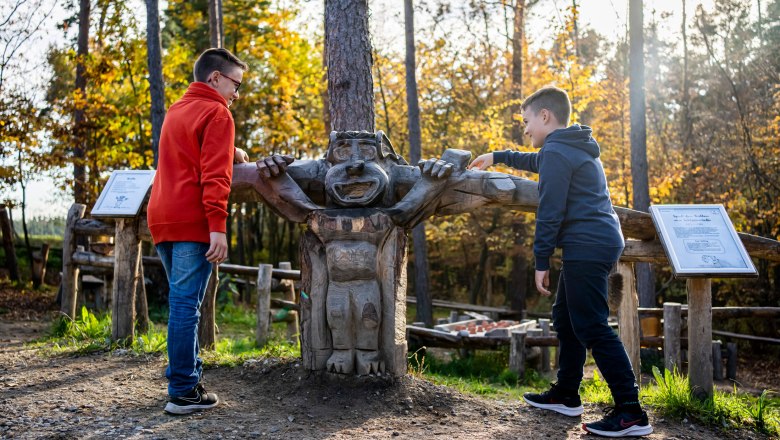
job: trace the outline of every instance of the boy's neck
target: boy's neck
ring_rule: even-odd
[[[555,131],[559,129],[563,129],[567,128],[566,126],[562,125],[551,125],[549,129],[545,134],[545,139],[550,134]]]

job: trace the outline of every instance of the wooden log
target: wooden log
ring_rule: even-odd
[[[115,261],[115,256],[107,256],[85,251],[77,251],[72,253],[71,257],[72,264],[79,266],[88,266],[113,269]],[[63,258],[66,256],[63,253]]]
[[[215,319],[216,313],[216,299],[219,283],[219,266],[212,263],[212,269],[206,289],[203,301],[200,308],[200,317],[198,329],[198,336],[199,346],[203,349],[214,349],[216,342],[216,323]]]
[[[681,327],[681,304],[669,302],[663,304],[663,318],[664,322],[663,339],[664,367],[670,371],[681,371],[680,345]]]
[[[624,277],[622,299],[618,310],[619,334],[621,340],[625,348],[634,371],[637,383],[641,383],[640,354],[640,334],[639,319],[636,310],[638,306],[638,299],[636,289],[636,282],[633,264],[622,262],[618,262],[617,267],[617,271]]]
[[[119,219],[116,224],[114,278],[113,282],[112,317],[112,340],[122,344],[131,344],[134,338],[135,309],[136,287],[141,259],[141,243],[137,236],[137,221],[133,219]]]
[[[32,282],[34,288],[38,288],[43,282],[45,277],[50,248],[49,243],[42,243],[40,251],[39,251],[33,253],[32,262]]]
[[[518,332],[512,332],[510,336],[511,340],[510,347],[510,359],[509,366],[510,370],[514,372],[521,378],[524,376],[525,370],[525,339],[528,334],[524,331],[520,331]]]
[[[0,228],[2,232],[3,245],[5,253],[6,268],[9,270],[9,278],[13,281],[18,281],[20,278],[19,268],[14,245],[13,228],[10,219],[8,208],[4,204],[0,208]]]
[[[723,380],[724,377],[723,372],[722,346],[722,342],[720,340],[712,341],[711,347],[712,353],[713,379],[716,380]]]
[[[737,372],[738,359],[737,354],[737,344],[733,342],[726,343],[727,359],[727,364],[726,375],[727,379],[732,380],[736,380]]]
[[[712,348],[711,350],[712,332],[711,291],[711,279],[699,278],[692,278],[687,280],[688,298],[689,305],[688,328],[689,352],[689,377],[692,394],[698,399],[703,400],[711,398],[713,393]]]
[[[113,237],[115,234],[115,224],[110,222],[93,219],[82,218],[75,222],[74,229],[76,234],[86,236],[109,236]]]
[[[72,257],[76,249],[76,236],[74,228],[75,223],[84,216],[86,206],[82,204],[73,204],[70,208],[66,220],[63,241],[63,262],[62,281],[61,312],[72,319],[76,317],[76,308],[78,292],[78,285],[79,269],[77,264],[73,261]]]
[[[271,320],[270,307],[272,274],[273,266],[269,264],[261,264],[257,273],[257,292],[258,296],[257,305],[257,319],[256,340],[257,346],[263,346],[267,341],[269,336]]]
[[[749,335],[730,332],[718,330],[712,330],[712,335],[722,336],[753,341],[760,342],[775,344],[780,344],[780,339],[760,336]]]
[[[292,318],[287,321],[287,336],[288,340],[293,341],[300,335],[299,318],[297,311],[294,309],[290,309],[287,314]],[[283,280],[283,283],[286,288],[285,295],[285,300],[294,303],[296,302],[296,296],[294,283],[290,280]],[[279,262],[279,269],[288,271],[292,271],[292,267],[290,262]]]
[[[272,297],[270,301],[272,306],[277,308],[281,308],[285,309],[290,310],[300,311],[301,305],[297,303]]]
[[[544,346],[541,350],[541,372],[550,372],[550,348]],[[539,319],[538,323],[541,329],[543,337],[548,337],[550,334],[550,321],[547,319]]]
[[[773,319],[780,318],[780,307],[711,307],[713,319],[751,318]],[[664,309],[660,308],[638,308],[639,317],[653,316],[660,317],[664,316]],[[688,305],[681,305],[681,316],[688,316]]]
[[[621,257],[621,261],[630,262],[650,262],[668,264],[668,260],[662,246],[654,234],[650,239],[636,240],[626,239],[625,249]],[[764,259],[776,262],[780,261],[780,242],[768,238],[742,233],[738,233],[740,239],[751,257]],[[626,228],[622,230],[628,236],[632,236],[626,232]]]

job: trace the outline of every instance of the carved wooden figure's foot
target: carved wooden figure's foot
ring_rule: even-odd
[[[368,351],[364,350],[357,350],[356,354],[357,370],[357,375],[380,374],[384,371],[384,363],[382,362],[380,352],[375,350]]]
[[[334,350],[327,362],[326,368],[328,372],[343,374],[349,374],[354,372],[354,350]]]

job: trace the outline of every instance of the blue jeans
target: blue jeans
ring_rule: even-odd
[[[560,355],[559,360],[558,385],[564,390],[576,393],[583,377],[583,368],[586,358],[586,350],[591,349],[593,358],[610,389],[616,404],[638,401],[638,388],[630,361],[620,339],[607,323],[609,313],[607,300],[608,276],[613,263],[582,261],[564,261],[553,308],[553,325],[558,334]]]
[[[155,246],[162,261],[169,283],[169,311],[167,347],[169,363],[165,373],[169,381],[168,394],[172,397],[187,395],[199,382],[202,375],[202,361],[199,357],[198,328],[201,306],[213,265],[207,261],[205,255],[209,247],[208,243],[188,242],[164,242]]]

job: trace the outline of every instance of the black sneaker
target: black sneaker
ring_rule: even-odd
[[[187,394],[179,397],[171,397],[164,409],[165,412],[178,415],[187,414],[201,410],[215,407],[219,402],[217,395],[213,393],[207,393],[203,385],[199,383],[196,387]]]
[[[653,430],[648,420],[647,414],[643,409],[640,413],[627,411],[618,407],[607,407],[605,417],[600,421],[582,424],[582,428],[589,433],[610,437],[637,436],[642,436],[651,434]]]
[[[580,398],[578,394],[568,394],[557,388],[557,384],[552,383],[550,390],[540,393],[524,393],[523,400],[532,406],[539,408],[553,411],[568,416],[573,417],[580,416],[584,410]]]

